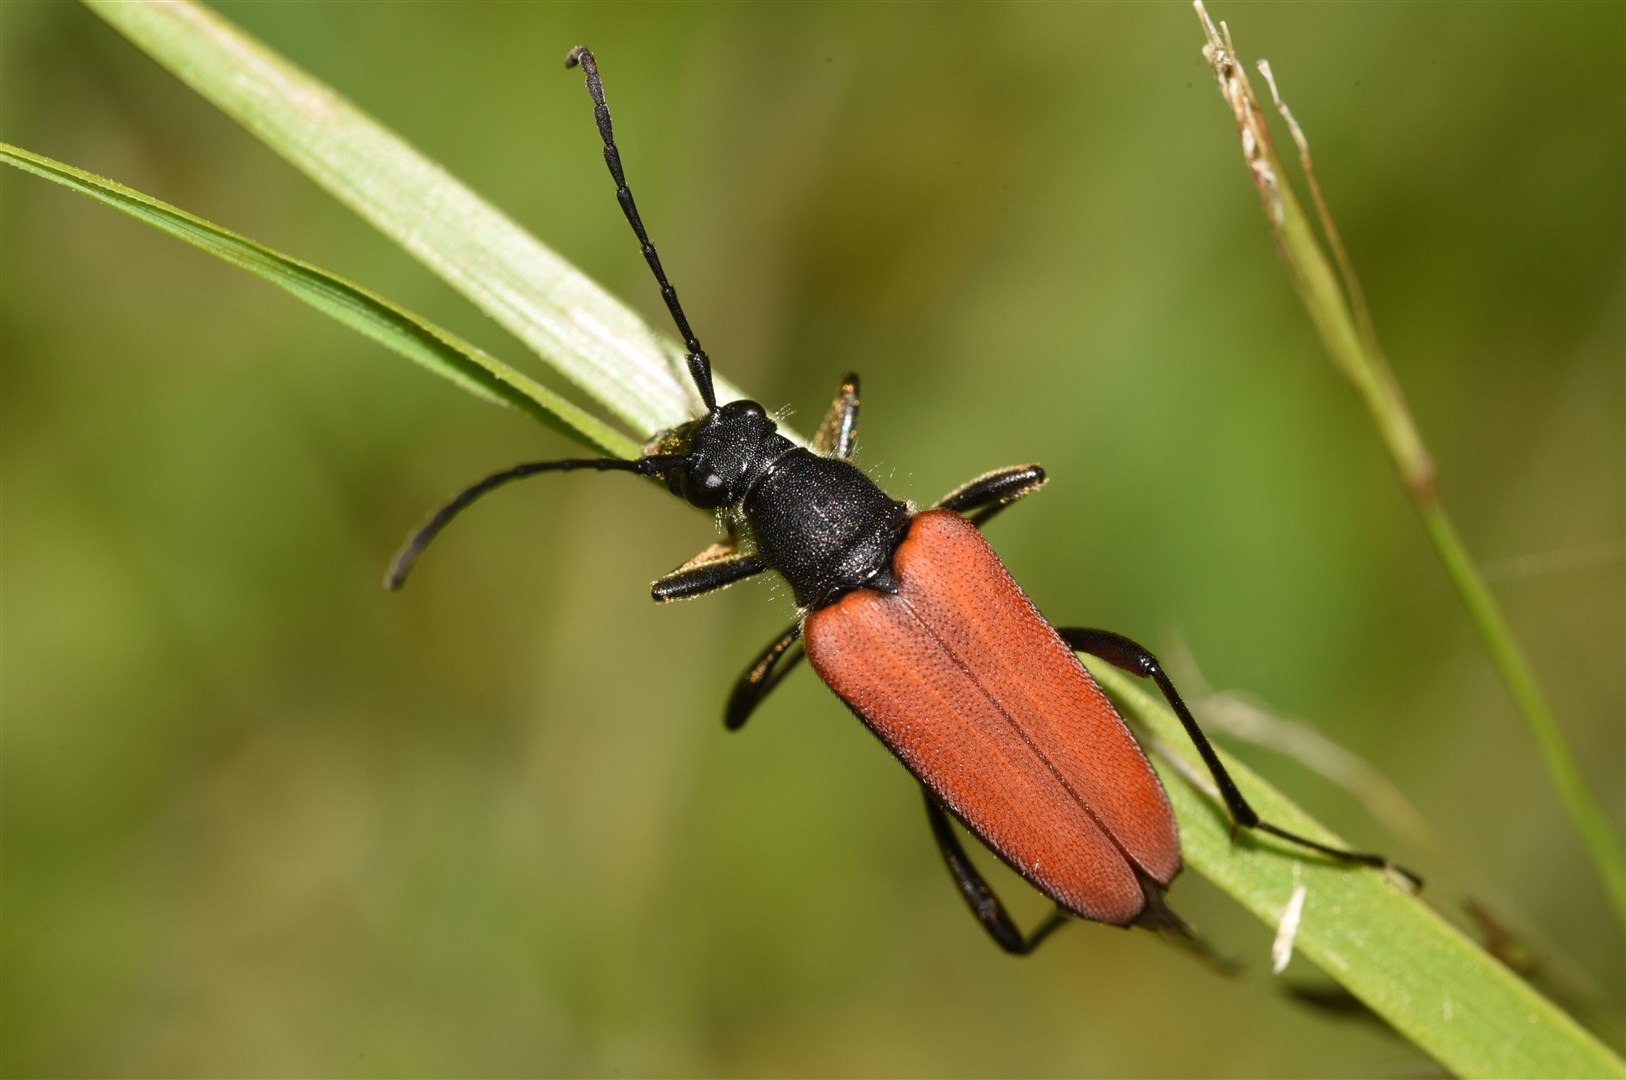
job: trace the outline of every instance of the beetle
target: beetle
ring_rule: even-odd
[[[1086,652],[1155,683],[1193,740],[1236,826],[1267,833],[1343,862],[1396,870],[1384,856],[1326,845],[1262,820],[1237,787],[1153,653],[1126,637],[1099,629],[1052,627],[1022,592],[979,531],[980,525],[1047,482],[1038,464],[999,469],[968,482],[923,511],[891,497],[851,462],[861,398],[856,374],[844,378],[809,450],[788,440],[757,401],[716,402],[710,364],[651,243],[625,178],[595,57],[582,46],[567,55],[566,67],[581,66],[618,199],[685,345],[687,370],[705,411],[699,417],[653,437],[638,459],[569,459],[524,463],[491,475],[457,494],[410,537],[390,568],[386,586],[398,590],[424,548],[462,509],[497,487],[537,473],[581,470],[618,471],[658,479],[690,505],[719,513],[729,537],[652,583],[658,603],[694,597],[771,570],[785,579],[794,593],[799,619],[765,648],[738,680],[725,707],[725,725],[738,730],[782,678],[803,658],[920,783],[931,832],[958,889],[993,942],[1011,954],[1027,954],[1070,917],[1192,938],[1163,896],[1182,866],[1178,832],[1165,791],[1122,718],[1076,656]],[[952,817],[1057,905],[1055,912],[1032,933],[1024,933],[971,861],[951,824]]]

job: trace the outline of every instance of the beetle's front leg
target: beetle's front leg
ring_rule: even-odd
[[[768,568],[752,553],[738,551],[730,540],[712,546],[653,583],[651,587],[653,597],[658,603],[685,599],[714,591],[764,571]]]

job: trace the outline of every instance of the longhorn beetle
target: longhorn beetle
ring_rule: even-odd
[[[771,570],[792,587],[800,617],[746,669],[726,703],[725,724],[736,730],[802,657],[919,781],[932,834],[956,884],[985,931],[1008,953],[1027,954],[1070,916],[1190,937],[1190,930],[1164,904],[1163,895],[1182,865],[1176,823],[1158,779],[1118,713],[1074,654],[1084,651],[1156,683],[1197,747],[1236,826],[1262,831],[1344,862],[1390,869],[1385,857],[1325,845],[1262,820],[1237,787],[1156,658],[1133,640],[1104,630],[1052,627],[1026,598],[977,528],[1047,480],[1038,464],[1006,468],[975,478],[923,511],[890,497],[850,462],[859,410],[858,377],[844,379],[809,451],[791,443],[756,401],[716,402],[710,365],[651,244],[626,181],[594,55],[578,46],[564,63],[582,68],[618,199],[686,347],[688,371],[705,410],[702,416],[655,436],[639,459],[561,459],[521,464],[487,477],[455,496],[411,536],[386,577],[389,589],[399,588],[422,550],[461,510],[494,488],[536,473],[581,470],[618,471],[658,478],[692,506],[722,513],[731,537],[652,583],[653,598],[665,602],[696,596]],[[950,823],[952,816],[1057,905],[1052,917],[1025,936],[971,861]]]

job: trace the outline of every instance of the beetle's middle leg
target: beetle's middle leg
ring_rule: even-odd
[[[1047,483],[1047,475],[1038,464],[1001,468],[976,478],[951,492],[936,504],[935,508],[948,509],[962,514],[979,527],[1005,508],[1019,499],[1036,491]]]
[[[744,672],[731,693],[725,709],[725,725],[728,730],[738,730],[767,696],[779,683],[806,655],[801,643],[801,623],[796,623],[774,640]]]

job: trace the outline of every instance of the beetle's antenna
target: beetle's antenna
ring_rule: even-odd
[[[579,65],[586,75],[586,86],[595,106],[594,113],[604,146],[604,159],[617,187],[616,193],[624,214],[641,244],[643,254],[661,289],[663,297],[688,351],[686,358],[691,376],[708,413],[717,409],[709,359],[691,329],[674,288],[667,279],[655,248],[648,236],[627,183],[614,139],[611,120],[594,56],[584,45],[570,50],[565,60],[567,69]]]
[[[410,536],[393,561],[384,581],[385,588],[391,591],[399,590],[422,552],[455,516],[485,494],[512,481],[542,472],[584,470],[633,472],[643,475],[654,475],[683,464],[686,459],[677,455],[652,455],[637,459],[574,459],[524,463],[490,475],[460,492],[440,508]]]

